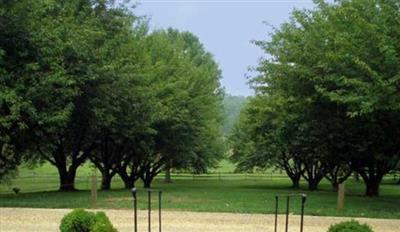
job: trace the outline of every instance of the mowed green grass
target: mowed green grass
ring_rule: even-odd
[[[171,184],[165,184],[162,179],[157,179],[154,183],[152,188],[163,189],[163,209],[168,210],[200,211],[207,212],[261,213],[273,213],[275,208],[275,195],[298,193],[307,193],[307,200],[305,213],[309,215],[332,216],[368,217],[379,218],[395,218],[400,219],[400,186],[388,177],[381,186],[381,196],[377,198],[364,197],[364,183],[351,180],[346,181],[346,190],[345,209],[341,211],[336,211],[336,193],[332,192],[330,185],[326,180],[322,182],[318,191],[311,192],[306,190],[306,183],[302,182],[301,189],[295,191],[290,188],[290,180],[279,178],[277,179],[227,180],[207,180],[177,179]],[[56,191],[36,192],[29,193],[24,192],[24,188],[42,185],[46,183],[57,190],[57,176],[49,174],[49,178],[44,178],[43,183],[30,183],[29,179],[20,181],[21,193],[17,195],[9,193],[0,194],[0,207],[32,207],[55,208],[90,208],[90,183],[87,177],[92,171],[87,165],[80,172],[77,187],[84,190],[64,193]],[[113,182],[113,191],[98,191],[97,208],[115,208],[132,209],[132,196],[130,191],[122,188],[122,182],[116,178]],[[145,209],[147,205],[147,195],[142,190],[139,194],[139,207]],[[300,213],[300,199],[294,199],[291,203],[291,212],[296,214]],[[279,202],[281,213],[285,210],[284,204],[285,198]],[[153,201],[153,207],[157,207],[157,195],[155,194]],[[42,167],[41,173],[45,171],[53,171],[48,167]],[[36,175],[41,169],[35,169]],[[21,174],[27,170],[21,170]],[[138,182],[139,187],[143,184]]]

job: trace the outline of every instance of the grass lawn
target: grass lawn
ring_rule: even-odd
[[[163,189],[163,208],[169,210],[204,211],[211,212],[265,213],[272,213],[274,209],[274,195],[279,194],[286,194],[294,192],[290,187],[290,181],[279,179],[277,180],[195,180],[176,180],[171,184],[166,184],[161,180],[156,180],[153,187]],[[336,212],[336,193],[331,192],[329,182],[322,182],[319,191],[310,192],[305,189],[305,183],[302,183],[302,189],[296,192],[304,192],[308,195],[305,212],[309,215],[370,217],[379,218],[395,218],[400,219],[400,186],[387,179],[381,187],[381,198],[370,198],[362,196],[364,189],[363,183],[350,180],[346,182],[347,193],[344,211]],[[12,194],[0,194],[0,207],[32,207],[55,208],[90,208],[90,192],[86,190],[73,192],[63,193],[55,191]],[[131,194],[128,190],[122,189],[122,184],[117,179],[113,184],[114,191],[99,191],[97,204],[99,208],[132,208],[132,199]],[[139,207],[145,209],[147,196],[142,192],[139,199]],[[299,200],[295,200],[291,205],[293,213],[299,213],[300,209]],[[77,185],[83,189],[87,189],[85,184]],[[156,208],[156,195],[153,202]],[[279,204],[283,207],[283,199]],[[284,207],[280,210],[284,213]]]
[[[395,184],[395,181],[388,177],[381,186],[381,196],[377,198],[364,197],[364,183],[348,180],[346,184],[346,190],[345,209],[339,212],[336,209],[336,193],[332,192],[330,185],[326,180],[322,182],[318,191],[310,192],[306,190],[306,183],[302,182],[302,189],[294,191],[290,188],[290,181],[284,177],[270,179],[266,178],[252,178],[245,180],[244,175],[235,175],[241,178],[227,180],[215,178],[218,174],[214,175],[213,179],[201,178],[192,179],[190,175],[182,178],[176,178],[172,184],[165,184],[161,177],[154,182],[153,187],[163,190],[163,208],[167,210],[178,210],[216,212],[259,213],[273,213],[275,208],[275,195],[302,192],[308,195],[305,212],[309,215],[370,217],[381,218],[400,218],[400,186]],[[58,187],[58,175],[56,169],[50,165],[46,164],[32,169],[21,167],[19,177],[12,181],[11,185],[0,185],[0,207],[32,207],[55,208],[90,208],[90,176],[93,172],[93,168],[88,163],[79,168],[76,181],[76,186],[80,191],[64,193],[56,191]],[[123,184],[119,178],[114,178],[111,191],[99,191],[97,204],[99,208],[132,208],[132,198],[131,193],[123,188]],[[234,166],[227,161],[222,161],[219,168],[210,171],[217,173],[227,173],[234,171]],[[300,213],[300,199],[295,199],[291,204],[291,212]],[[147,197],[143,191],[139,197],[139,205],[143,210],[146,206]],[[18,187],[22,192],[17,195],[9,192],[12,187]],[[281,212],[284,212],[284,199],[280,200]],[[156,208],[156,195],[153,203]],[[276,178],[281,174],[275,173]]]

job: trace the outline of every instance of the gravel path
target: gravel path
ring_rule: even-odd
[[[179,212],[173,211],[163,211],[163,232],[257,232],[273,232],[274,215],[248,214],[214,213]],[[61,219],[71,209],[43,209],[21,208],[0,208],[0,232],[35,232],[58,231],[58,227]],[[133,232],[133,212],[128,210],[105,210],[111,221],[120,232]],[[327,217],[305,216],[304,232],[326,232],[330,224],[351,219],[349,218]],[[376,232],[395,232],[400,231],[400,220],[390,219],[379,219],[357,218],[357,220],[370,224]],[[139,231],[147,231],[147,211],[139,211],[139,218],[140,225]],[[290,232],[294,231],[298,232],[299,216],[291,216],[292,228],[288,227]],[[152,231],[158,231],[157,219],[157,212],[153,212],[152,220],[154,220]],[[283,231],[284,227],[284,216],[280,215],[279,231]]]

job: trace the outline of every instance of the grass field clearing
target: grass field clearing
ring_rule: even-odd
[[[375,198],[363,197],[364,186],[361,182],[347,181],[347,192],[344,211],[336,211],[336,193],[331,191],[329,182],[323,182],[318,191],[310,192],[305,189],[305,183],[302,183],[302,189],[294,191],[290,188],[290,182],[286,180],[261,181],[253,180],[228,181],[208,180],[199,181],[185,180],[177,180],[170,184],[166,184],[161,180],[156,180],[153,187],[163,189],[163,209],[208,212],[260,213],[272,213],[274,209],[274,195],[279,194],[286,194],[296,192],[304,192],[308,195],[306,210],[306,215],[333,216],[348,216],[382,218],[400,218],[400,187],[392,182],[384,183],[381,188],[381,197]],[[90,190],[84,190],[73,192],[60,192],[56,191],[13,194],[0,194],[0,207],[29,207],[52,208],[90,208]],[[132,208],[132,197],[129,190],[121,189],[122,185],[115,183],[112,191],[99,191],[97,206],[103,208],[127,209]],[[292,213],[299,213],[299,201],[294,201],[292,205]],[[139,201],[139,207],[144,209],[147,197],[143,196]]]

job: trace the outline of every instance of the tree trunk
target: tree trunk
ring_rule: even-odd
[[[306,159],[303,163],[305,164],[304,170],[306,170],[302,174],[303,178],[308,182],[308,189],[311,191],[317,190],[319,184],[322,179],[324,178],[326,170],[326,164],[321,163],[320,161],[313,160],[307,161]]]
[[[60,191],[75,191],[74,182],[76,174],[76,170],[75,168],[71,168],[67,171],[65,167],[58,167],[60,185],[59,190]]]
[[[375,169],[371,167],[370,166],[368,171],[358,171],[358,172],[363,179],[366,187],[365,195],[371,197],[375,197],[379,196],[379,190],[380,184],[385,173],[388,173],[386,172],[382,172],[381,169],[377,168]]]
[[[153,179],[154,178],[149,175],[147,176],[146,174],[145,178],[142,178],[144,186],[144,188],[151,188],[151,184]]]
[[[308,182],[308,189],[312,191],[317,190],[317,189],[319,182],[318,180],[314,179],[309,179]]]
[[[379,188],[380,182],[374,178],[373,178],[366,182],[366,196],[372,197],[376,197],[379,196]]]
[[[354,175],[354,179],[358,182],[360,178],[359,177],[359,173],[358,172],[354,172],[353,175]]]
[[[145,180],[143,181],[144,185],[144,188],[151,188],[151,181]]]
[[[320,182],[323,178],[323,175],[321,173],[313,175],[312,173],[309,173],[308,177],[303,176],[306,180],[308,183],[308,189],[311,191],[317,190],[318,186]]]
[[[301,175],[296,176],[298,175],[294,176],[289,176],[292,182],[292,188],[297,189],[300,187],[299,181],[300,182]]]
[[[125,180],[124,181],[124,185],[125,189],[131,189],[135,187],[135,182],[133,180],[129,179]]]
[[[135,182],[131,177],[130,179],[129,175],[123,172],[118,172],[118,173],[122,180],[123,180],[125,189],[131,189],[135,187]]]
[[[108,171],[104,171],[102,174],[102,178],[101,187],[102,190],[110,190],[111,188],[111,184],[112,176]]]
[[[287,175],[291,179],[292,183],[292,188],[297,189],[300,187],[300,184],[299,184],[302,174],[303,171],[301,167],[301,163],[297,162],[295,161],[297,160],[293,160],[293,164],[291,165],[290,159],[286,159],[284,158],[279,164],[282,169],[284,169]]]
[[[332,188],[333,191],[336,192],[338,191],[338,186],[341,182],[342,183],[348,179],[351,175],[353,173],[350,168],[347,164],[340,164],[342,163],[335,164],[334,161],[330,161],[328,165],[324,175],[326,179],[330,181]]]
[[[338,190],[339,183],[335,181],[333,181],[331,182],[332,188],[332,190],[335,192],[339,191]]]

